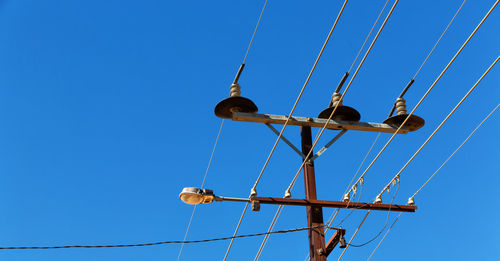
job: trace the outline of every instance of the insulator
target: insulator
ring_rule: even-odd
[[[251,189],[250,198],[255,198],[253,197],[257,196],[257,192],[255,187]]]
[[[415,204],[413,196],[412,198],[411,196],[408,200],[407,204],[411,206],[413,206]]]
[[[406,114],[407,113],[406,106],[405,102],[407,102],[402,98],[397,98],[395,105],[397,114],[398,115]]]
[[[331,107],[333,107],[337,106],[338,103],[338,106],[342,106],[342,101],[340,100],[342,95],[340,93],[336,92],[332,95],[331,105],[332,103]]]
[[[241,88],[239,84],[235,83],[233,83],[230,87],[230,97],[239,96],[241,95]]]

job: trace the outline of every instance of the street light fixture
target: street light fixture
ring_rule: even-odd
[[[179,199],[188,204],[194,205],[202,203],[204,203],[202,204],[214,202],[213,201],[215,197],[212,190],[207,189],[203,189],[191,187],[185,187],[179,195]]]
[[[240,198],[214,196],[213,190],[190,187],[185,187],[179,195],[180,200],[191,205],[211,203],[215,201],[221,201],[244,202],[252,203],[252,210],[257,211],[260,209],[260,204],[288,205],[303,206],[326,207],[338,208],[361,209],[382,210],[386,210],[406,212],[414,212],[418,208],[415,206],[395,205],[389,204],[375,204],[356,202],[329,201],[312,199],[307,200],[305,199],[280,198],[266,197]]]

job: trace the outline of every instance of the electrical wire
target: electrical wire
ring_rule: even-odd
[[[391,230],[394,226],[402,214],[402,212],[399,213],[399,214],[391,225],[377,245],[368,258],[367,261],[369,261],[373,255],[379,247],[386,237]]]
[[[270,234],[267,234],[264,238],[254,259],[254,261],[258,260],[259,259],[266,244],[269,238]],[[277,213],[277,215],[275,215],[267,232],[271,232],[273,230],[277,220],[278,220],[282,211],[281,211],[284,205],[280,205],[278,208]]]
[[[462,4],[461,4],[448,24],[445,29],[440,36],[424,60],[421,64],[408,84],[403,90],[399,96],[401,99],[408,90],[413,83],[415,79],[431,55],[434,51],[437,46],[457,16],[466,2],[468,0],[463,0]],[[394,103],[390,113],[389,118],[393,113],[396,107],[396,103]]]
[[[426,57],[423,62],[418,69],[412,78],[413,79],[415,79],[433,52],[437,46],[444,35],[447,31],[462,8],[466,2],[468,0],[463,0],[462,4],[460,6],[448,24],[445,29],[440,36],[434,45],[429,53]]]
[[[204,185],[214,156],[218,142],[220,137],[224,122],[224,118],[221,122],[217,136],[214,144],[208,164],[205,172],[201,186],[202,190],[204,187]],[[196,204],[193,208],[192,214],[191,214],[186,231],[184,237],[184,241],[186,240],[189,233],[190,229],[195,213],[196,213],[197,206]],[[177,259],[177,261],[179,261],[184,247],[184,243],[182,243],[179,252]]]
[[[389,188],[391,183],[400,178],[401,174],[406,168],[426,145],[437,132],[458,108],[467,98],[470,94],[494,66],[500,58],[499,55],[495,60],[490,66],[476,82],[450,112],[438,126],[425,141],[405,164],[389,182],[381,191],[377,197],[380,198],[384,191],[385,191]]]
[[[417,191],[411,198],[414,198],[427,183],[435,176],[438,172],[460,149],[472,136],[483,124],[500,106],[500,104],[498,104],[477,126],[469,135],[460,145],[443,163],[431,176]],[[379,247],[393,227],[398,220],[402,213],[403,212],[401,212],[390,227],[378,244],[374,249],[366,261],[370,260],[373,255]]]
[[[356,247],[362,247],[366,245],[367,245],[375,240],[380,236],[387,226],[388,224],[391,212],[391,208],[390,206],[387,212],[387,215],[385,223],[381,230],[372,238],[361,244],[350,244],[351,246]],[[398,181],[397,185],[398,185],[396,190],[395,191],[390,204],[392,205],[399,191],[400,187],[400,183]]]
[[[384,5],[382,9],[380,11],[377,17],[365,39],[355,58],[352,63],[347,73],[349,74],[357,60],[369,38],[370,38],[372,32],[378,22],[390,0],[387,0]],[[382,133],[378,133],[378,134],[372,143],[371,147],[365,155],[365,156],[357,170],[353,176],[346,190],[342,195],[346,193],[348,188],[349,188],[359,172],[359,171],[363,165],[366,159],[370,153],[373,147],[376,143],[381,134]],[[340,211],[340,208],[337,208],[337,210],[333,211],[329,218],[327,223],[331,225]],[[328,231],[326,229],[325,233]],[[342,201],[342,196],[341,199]]]
[[[332,111],[329,117],[323,126],[317,138],[314,142],[308,154],[304,159],[308,159],[308,158],[317,144],[328,124],[332,118],[336,111],[336,110],[341,103],[346,93],[349,89],[353,81],[356,77],[359,71],[379,36],[381,32],[385,26],[388,20],[395,8],[399,0],[396,0],[393,5],[386,17],[369,47],[366,52],[355,72],[351,78],[334,109]],[[304,160],[295,175],[286,192],[290,192],[296,181],[300,172],[307,161],[308,160]]]
[[[445,29],[440,36],[420,66],[415,74],[412,78],[413,81],[417,76],[439,43],[442,38],[449,28],[460,11],[467,0],[464,0],[458,9],[455,13],[451,20],[448,24]],[[364,162],[373,147],[376,143],[381,134],[382,133],[378,133],[377,137],[374,140],[371,146],[362,163],[351,180],[346,190],[343,195],[344,195],[348,192],[347,191],[351,185]],[[391,116],[394,109],[394,106],[390,114]],[[340,211],[340,209],[337,209],[337,212]],[[354,208],[351,212],[351,214],[354,210]],[[382,13],[383,9],[379,15]],[[337,213],[334,215],[336,216]],[[331,224],[330,221],[329,224]]]
[[[0,247],[0,250],[36,250],[57,249],[80,248],[115,248],[136,247],[153,246],[157,245],[174,244],[185,244],[204,243],[209,242],[222,241],[231,239],[236,238],[243,238],[261,236],[269,234],[283,234],[302,231],[307,230],[314,229],[325,226],[315,226],[311,227],[308,227],[277,231],[251,234],[241,235],[230,237],[213,238],[209,239],[197,240],[192,240],[188,241],[184,240],[180,241],[166,241],[145,243],[131,244],[124,244],[102,245],[72,245],[50,246],[22,246],[4,247]]]
[[[371,43],[350,81],[340,98],[338,103],[336,104],[329,117],[321,129],[314,142],[313,143],[311,148],[306,156],[305,156],[299,169],[294,176],[292,181],[286,191],[284,197],[286,198],[291,196],[291,190],[295,184],[299,174],[312,153],[328,124],[330,122],[338,107],[341,103],[345,95],[356,76],[363,64],[379,36],[381,32],[385,26],[388,20],[395,8],[399,0],[396,0],[390,10],[385,19]],[[278,214],[279,215],[282,209],[275,214],[275,219]]]
[[[391,209],[389,209],[388,212],[387,216],[386,221],[383,227],[377,235],[364,243],[357,245],[356,244],[352,244],[352,242],[354,238],[357,234],[361,228],[361,227],[371,212],[371,210],[368,210],[363,219],[361,223],[360,223],[352,237],[350,239],[347,245],[344,249],[340,256],[339,255],[338,261],[340,261],[343,256],[347,250],[349,246],[357,247],[361,247],[367,245],[377,239],[384,230],[388,223]],[[399,190],[399,181],[398,183],[398,187],[393,196],[391,203],[391,206]]]
[[[261,12],[258,19],[257,23],[254,30],[250,41],[245,54],[244,58],[242,62],[244,65],[246,60],[252,45],[253,41],[258,29],[263,15],[267,5],[268,1],[269,0],[265,0],[265,2],[261,10]]]
[[[359,181],[364,178],[364,176],[373,165],[380,156],[405,124],[411,116],[420,105],[434,87],[451,65],[461,52],[483,23],[491,13],[496,6],[500,0],[497,0],[490,9],[466,40],[446,66],[419,101],[400,126],[383,147],[358,179],[348,192],[350,194]]]
[[[349,74],[352,69],[359,56],[364,48],[365,45],[370,37],[373,30],[378,22],[386,7],[390,0],[387,0],[384,5],[379,14],[377,18],[373,24],[371,28],[362,45],[357,54],[348,71]]]
[[[482,125],[498,108],[500,105],[499,103],[482,121],[457,148],[442,164],[428,179],[410,198],[413,199],[428,183],[441,169],[460,149],[473,135]]]
[[[355,184],[356,185],[359,181],[366,173],[373,164],[378,158],[385,149],[388,146],[395,136],[413,113],[418,107],[439,80],[453,62],[477,31],[496,6],[500,0],[497,0],[489,10],[477,26],[450,61],[436,79],[421,99],[410,113],[405,120],[401,125],[391,137],[367,168]],[[363,220],[358,227],[355,233],[349,242],[350,244],[352,240],[357,233],[371,211],[368,211]],[[342,253],[338,260],[342,257],[347,249],[347,246]],[[350,193],[353,187],[352,186],[349,192]]]
[[[343,12],[348,0],[345,0],[339,12],[321,49],[309,73],[303,86],[281,130],[276,141],[273,146],[270,153],[265,162],[263,167],[260,172],[254,185],[251,190],[250,198],[257,194],[256,189],[257,186],[279,142],[280,141],[284,131],[287,126],[289,121],[293,114],[297,105],[300,100],[305,89],[321,57],[338,22]],[[238,222],[235,230],[234,235],[236,235],[238,231],[249,204],[248,201],[245,206]],[[233,244],[234,240],[231,240],[226,252],[225,256],[223,260],[225,261]]]

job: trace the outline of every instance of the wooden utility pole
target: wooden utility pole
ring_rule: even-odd
[[[308,227],[316,227],[316,228],[308,230],[309,236],[309,241],[310,261],[326,261],[325,248],[325,243],[323,223],[323,218],[322,207],[318,206],[306,206]],[[315,176],[314,163],[310,158],[307,158],[303,168],[304,172],[305,196],[306,200],[317,200]],[[314,154],[309,152],[312,148],[312,142],[311,127],[307,126],[301,126],[301,134],[302,152],[305,156]]]

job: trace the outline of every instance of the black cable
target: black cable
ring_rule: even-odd
[[[0,247],[0,250],[36,250],[53,249],[76,248],[112,248],[135,247],[152,246],[156,245],[173,244],[203,243],[207,242],[220,241],[227,240],[235,238],[240,238],[261,236],[269,234],[281,234],[301,231],[313,229],[328,226],[320,225],[322,226],[317,226],[300,228],[287,230],[283,230],[271,232],[253,234],[241,235],[230,237],[216,238],[200,240],[182,241],[168,241],[147,243],[131,244],[100,245],[76,245],[54,246],[26,246],[4,247]]]
[[[387,215],[386,221],[383,227],[376,236],[375,236],[371,239],[361,244],[349,244],[349,246],[356,247],[362,247],[366,245],[367,245],[375,240],[380,236],[387,226],[389,220],[391,209],[389,208]],[[391,207],[397,194],[399,190],[400,184],[398,181],[398,186],[391,201]],[[394,223],[390,226],[392,227],[394,224]]]

